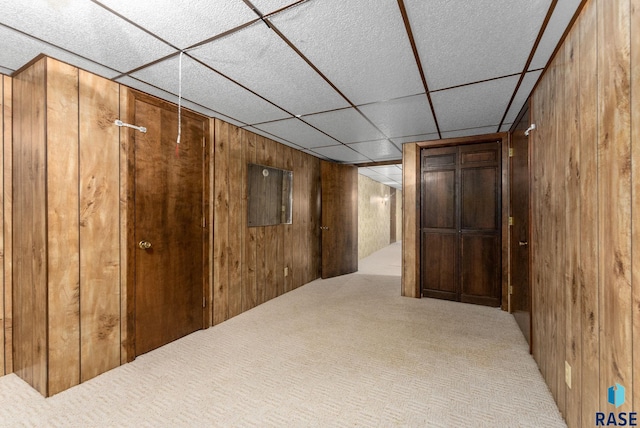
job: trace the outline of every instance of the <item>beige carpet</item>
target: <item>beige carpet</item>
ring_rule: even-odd
[[[15,375],[0,377],[0,426],[74,426],[189,427],[198,426],[227,427],[452,427],[561,427],[565,425],[512,317],[498,309],[427,299],[400,298],[400,277],[354,274],[329,280],[319,280],[269,302],[213,328],[196,333],[147,354],[130,363],[46,400]]]

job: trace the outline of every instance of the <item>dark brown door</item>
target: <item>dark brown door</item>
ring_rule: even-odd
[[[358,268],[358,178],[357,167],[322,161],[321,170],[322,226],[321,224],[322,240],[322,278],[328,278],[355,272]]]
[[[176,106],[148,97],[136,96],[134,111],[136,124],[148,128],[146,133],[135,133],[135,341],[135,354],[139,355],[161,346],[197,330],[203,328],[203,291],[204,269],[203,256],[205,237],[203,226],[203,197],[204,139],[207,122],[205,118],[182,111],[181,142],[176,152],[176,142],[178,123]]]
[[[528,137],[523,134],[529,124],[528,109],[512,135],[512,155],[510,159],[511,168],[510,207],[513,224],[510,228],[511,255],[510,264],[512,295],[511,293],[511,310],[520,328],[531,347],[531,300],[529,273],[529,176],[528,153]]]
[[[493,306],[499,306],[501,302],[501,221],[500,217],[501,197],[501,143],[496,142],[422,150],[422,206],[421,210],[422,246],[422,294],[426,297],[432,297]]]

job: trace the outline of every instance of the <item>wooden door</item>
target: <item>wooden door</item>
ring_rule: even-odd
[[[355,272],[358,268],[358,178],[357,167],[330,162],[321,161],[321,189],[322,223],[321,227],[322,265],[322,278],[328,278]]]
[[[530,209],[529,190],[528,137],[523,134],[529,124],[528,109],[522,120],[512,134],[511,145],[513,155],[510,158],[510,212],[513,219],[513,224],[510,228],[510,269],[512,293],[510,297],[510,309],[531,348],[531,296],[529,272],[529,213]]]
[[[423,296],[494,306],[500,306],[501,299],[501,143],[493,142],[422,150],[422,205],[421,209],[422,285]]]
[[[181,144],[176,152],[176,142],[178,123],[176,106],[148,97],[136,95],[134,110],[135,124],[147,127],[147,133],[135,132],[135,300],[135,354],[139,355],[203,328],[203,314],[204,258],[205,236],[203,225],[204,213],[204,145],[208,122],[206,118],[182,111]],[[150,247],[145,249],[146,242]]]

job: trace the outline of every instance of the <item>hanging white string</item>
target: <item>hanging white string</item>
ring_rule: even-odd
[[[179,88],[178,111],[178,131],[176,143],[177,144],[176,149],[176,154],[178,154],[178,145],[180,144],[181,136],[181,110],[182,88],[182,57],[185,51],[181,51],[179,57]]]

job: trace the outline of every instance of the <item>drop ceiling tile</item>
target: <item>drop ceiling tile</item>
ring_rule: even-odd
[[[336,145],[336,146],[317,148],[313,149],[312,152],[319,154],[329,159],[340,162],[354,163],[355,162],[366,162],[371,160],[344,145]]]
[[[294,118],[290,119],[254,125],[255,128],[260,129],[271,134],[292,142],[302,147],[307,148],[330,146],[338,144],[337,141],[303,122],[298,119]]]
[[[508,113],[505,118],[505,122],[512,123],[516,118],[529,97],[533,88],[538,80],[542,72],[542,70],[535,71],[526,73],[524,78],[511,106]]]
[[[401,165],[385,165],[381,166],[376,166],[370,167],[371,170],[379,174],[387,176],[400,173],[402,172],[401,167]]]
[[[20,68],[40,54],[43,53],[51,57],[104,77],[110,79],[118,75],[118,71],[103,66],[89,60],[85,59],[16,31],[10,29],[0,25],[0,66],[8,70],[10,70],[8,74]]]
[[[402,154],[392,143],[387,140],[380,140],[378,141],[374,141],[349,144],[349,146],[363,155],[375,161],[394,159],[401,159]]]
[[[532,1],[528,0],[457,1],[443,0],[405,0],[406,7],[427,81],[430,91],[507,75],[522,72],[550,4],[551,0]]]
[[[343,143],[350,143],[377,140],[387,138],[377,130],[360,114],[353,108],[340,110],[305,116],[302,119]]]
[[[512,123],[507,123],[503,124],[501,128],[500,127],[500,132],[507,132],[511,129]]]
[[[493,126],[497,129],[518,81],[519,76],[514,76],[432,93],[431,95],[439,125],[444,137],[444,131],[451,131],[488,126]]]
[[[371,0],[325,0],[306,2],[273,16],[270,21],[355,104],[362,104],[416,94],[424,91],[418,70],[404,26],[397,2],[392,0],[376,1],[374,6]]]
[[[413,142],[430,141],[440,139],[439,134],[437,133],[429,133],[431,134],[414,135],[402,137],[392,138],[392,142],[398,144],[415,143]]]
[[[12,74],[14,70],[10,69],[0,66],[0,74],[7,75],[8,75]]]
[[[167,55],[174,51],[171,47],[90,1],[84,0],[71,0],[57,1],[38,0],[34,1],[3,1],[1,23],[19,30],[108,67],[121,71],[127,71]]]
[[[251,2],[263,15],[267,15],[289,6],[298,2],[298,0],[252,0]]]
[[[259,22],[242,30],[191,51],[192,55],[210,66],[263,96],[279,106],[295,115],[300,115],[346,107],[348,103],[279,37],[263,23]]]
[[[539,44],[529,67],[529,71],[545,67],[563,34],[580,4],[582,0],[564,0],[558,1],[541,40]]]
[[[245,123],[254,123],[282,119],[290,116],[285,112],[186,56],[182,59],[182,93],[184,98],[239,121]],[[178,56],[176,56],[136,72],[131,76],[174,94],[178,94],[179,84],[179,63]]]
[[[454,138],[472,136],[490,134],[498,132],[498,125],[491,126],[481,127],[474,128],[464,129],[446,132],[443,132],[442,135],[443,139],[448,138]]]
[[[139,1],[105,0],[98,0],[104,5],[177,47],[183,49],[256,19],[256,15],[241,0],[217,0],[213,2],[209,0],[169,0]]]
[[[390,137],[398,137],[406,135],[413,135],[437,132],[426,94],[413,96],[384,102],[365,105],[359,107],[360,111],[366,115],[383,133]]]

